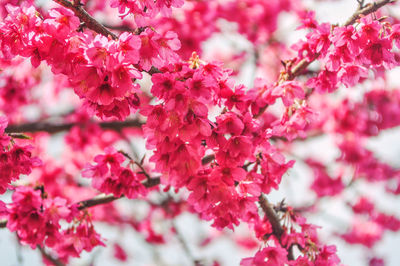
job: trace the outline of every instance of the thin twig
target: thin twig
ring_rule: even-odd
[[[190,260],[192,261],[194,266],[199,266],[203,265],[200,260],[196,259],[192,253],[187,243],[182,235],[179,231],[174,220],[172,220],[172,228],[174,229],[176,236],[182,247],[185,252]]]
[[[66,265],[63,263],[58,259],[53,257],[45,251],[42,247],[38,245],[37,247],[38,249],[41,253],[43,257],[44,257],[51,262],[56,266],[62,266]]]

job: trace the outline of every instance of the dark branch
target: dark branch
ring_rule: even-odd
[[[90,199],[78,202],[78,209],[81,210],[95,206],[112,202],[113,201],[120,198],[121,197],[116,197],[112,195],[107,195],[103,196],[97,197]]]
[[[266,216],[272,227],[273,233],[280,241],[280,239],[284,231],[281,225],[280,220],[278,216],[269,202],[264,194],[262,194],[259,198],[259,203]]]
[[[278,240],[281,244],[281,238],[284,232],[284,230],[281,224],[280,218],[279,217],[269,202],[264,194],[261,194],[259,198],[259,203],[267,218],[271,225],[272,229],[272,233]],[[292,248],[288,248],[288,259],[290,260],[294,260],[294,257]]]
[[[6,134],[7,133],[41,132],[56,133],[69,130],[74,126],[79,126],[83,127],[88,124],[82,123],[69,123],[61,124],[45,122],[35,122],[31,123],[16,125],[9,125],[5,130]],[[140,127],[144,124],[137,120],[128,120],[121,122],[117,121],[109,122],[102,122],[98,123],[101,128],[106,129],[110,129],[118,131],[124,128],[129,127]]]

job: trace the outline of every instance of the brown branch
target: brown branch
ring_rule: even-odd
[[[101,24],[88,13],[82,7],[78,2],[78,4],[74,4],[66,0],[52,0],[59,4],[73,11],[76,16],[83,22],[85,23],[85,26],[94,31],[107,37],[110,37],[115,40],[118,39],[117,35],[116,35],[110,31]]]
[[[280,220],[278,216],[269,202],[264,194],[261,194],[259,198],[259,203],[267,218],[271,225],[273,233],[280,241],[280,239],[284,231],[281,225]]]
[[[123,25],[125,24],[119,25],[103,24],[103,26],[109,29],[114,30],[125,32],[135,32],[136,30],[132,28],[128,25]]]
[[[7,224],[7,220],[4,220],[0,221],[0,228],[5,228]]]
[[[51,134],[69,130],[74,126],[79,126],[84,127],[88,123],[67,123],[61,124],[45,122],[33,122],[35,123],[30,123],[15,125],[9,125],[5,130],[6,133],[10,133],[39,132],[47,132]],[[120,122],[121,121],[105,122],[101,122],[97,124],[104,129],[109,129],[118,131],[124,128],[129,127],[140,127],[144,124],[137,120],[128,120]]]
[[[272,233],[278,240],[280,244],[281,242],[281,238],[284,232],[284,230],[281,224],[279,216],[277,214],[270,203],[269,202],[264,194],[259,195],[259,203],[267,218],[271,225],[272,229]],[[288,259],[290,260],[294,260],[294,257],[292,248],[289,248],[288,253]]]
[[[205,165],[211,162],[215,159],[215,155],[213,154],[209,155],[203,157],[201,163],[202,161],[202,165]]]
[[[120,197],[116,197],[112,195],[107,195],[103,196],[97,197],[90,199],[78,202],[78,209],[81,210],[99,205],[109,203],[117,199],[122,198]]]

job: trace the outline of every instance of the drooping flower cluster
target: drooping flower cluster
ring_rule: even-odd
[[[0,108],[11,122],[19,118],[21,110],[21,107],[33,102],[32,91],[33,87],[40,83],[39,71],[34,71],[34,70],[30,63],[22,60],[14,60],[10,62],[5,62],[1,66],[1,68],[5,67],[5,71],[0,74],[0,82],[1,86],[0,95]]]
[[[40,190],[35,190],[29,187],[22,186],[15,189],[12,198],[13,202],[8,205],[8,219],[7,226],[9,230],[13,232],[16,231],[18,236],[23,244],[30,245],[32,249],[38,245],[42,246],[44,245],[52,247],[58,242],[61,237],[59,230],[61,229],[59,222],[60,219],[71,219],[71,211],[66,205],[66,201],[60,198],[50,199],[43,199]]]
[[[92,224],[89,218],[85,217],[78,218],[82,216],[76,207],[67,205],[67,201],[62,198],[46,198],[42,188],[35,189],[25,186],[21,186],[16,188],[12,196],[12,203],[8,204],[6,209],[7,227],[10,231],[16,232],[22,244],[29,245],[34,249],[38,246],[43,247],[49,247],[56,251],[60,258],[67,261],[69,257],[78,257],[83,250],[90,251],[94,246],[103,245],[99,235],[95,232]],[[72,222],[72,218],[78,221],[75,225],[64,230],[61,228],[60,221],[64,220],[68,222]]]
[[[289,207],[282,207],[283,218],[289,220],[288,227],[279,238],[273,237],[269,237],[269,243],[273,243],[273,245],[260,249],[252,258],[246,258],[241,261],[241,266],[260,265],[311,265],[328,265],[332,266],[337,265],[340,261],[336,253],[336,247],[324,245],[319,242],[316,231],[317,227],[311,224],[307,223],[305,218],[294,214],[293,210]],[[302,254],[295,259],[291,257],[294,255],[292,253],[294,247],[298,247]],[[295,229],[300,227],[300,230]]]

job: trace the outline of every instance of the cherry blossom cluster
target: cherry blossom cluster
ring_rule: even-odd
[[[317,77],[309,79],[307,85],[322,93],[335,91],[341,83],[347,87],[351,87],[368,77],[368,70],[372,69],[379,73],[383,68],[390,69],[399,64],[393,52],[395,48],[393,44],[399,45],[399,24],[392,25],[388,22],[380,22],[369,16],[360,19],[357,23],[359,25],[338,26],[327,23],[318,24],[313,18],[313,13],[309,13],[304,26],[313,30],[307,34],[307,40],[296,44],[294,48],[298,53],[298,60],[305,59],[311,62],[317,58],[324,63]]]
[[[264,232],[263,238],[268,240],[268,246],[261,249],[251,258],[246,258],[241,261],[241,265],[245,266],[252,265],[338,265],[340,260],[336,254],[336,247],[332,245],[329,246],[321,244],[318,238],[317,231],[318,227],[308,223],[305,218],[295,213],[291,207],[287,207],[283,204],[281,204],[278,211],[283,213],[281,219],[285,221],[285,225],[283,227],[283,232],[274,234],[274,229]],[[301,255],[294,260],[292,250],[295,246],[301,251]]]
[[[23,145],[18,144],[7,134],[4,131],[7,126],[8,122],[6,117],[0,115],[0,194],[5,193],[10,186],[11,182],[19,179],[21,174],[27,175],[31,173],[33,167],[41,165],[41,161],[37,157],[33,157],[32,154],[33,146],[29,145]]]
[[[249,232],[247,240],[236,240],[237,244],[252,249],[254,256],[243,259],[240,265],[340,265],[336,247],[325,243],[317,234],[318,226],[307,222],[306,213],[318,209],[320,201],[342,197],[360,182],[381,184],[393,195],[400,194],[400,171],[374,154],[366,143],[370,138],[399,125],[400,91],[366,85],[373,75],[388,86],[386,72],[399,65],[400,31],[399,20],[372,13],[390,1],[381,0],[375,5],[360,5],[355,17],[342,26],[317,22],[315,14],[304,9],[301,1],[229,0],[225,1],[141,0],[80,1],[55,0],[56,8],[39,7],[32,1],[9,0],[0,6],[0,67],[5,69],[0,75],[0,112],[8,117],[0,116],[0,194],[12,193],[11,203],[0,202],[0,224],[16,234],[21,244],[40,249],[47,264],[69,263],[69,259],[107,243],[95,229],[95,220],[124,229],[127,225],[140,234],[146,242],[155,246],[166,244],[175,236],[186,246],[173,220],[185,212],[211,223],[220,235],[236,230],[243,223]],[[383,212],[367,197],[359,197],[346,205],[354,214],[351,229],[335,234],[350,244],[361,244],[371,250],[382,239],[383,233],[400,231],[400,221],[395,215]],[[307,209],[270,203],[268,194],[279,189],[283,178],[294,166],[296,159],[311,170],[310,187],[317,199]],[[30,123],[22,107],[38,103],[33,94],[51,75],[56,98],[68,91],[80,98],[68,113],[49,116],[44,105],[36,123]],[[225,63],[200,59],[205,42],[218,34],[225,35],[223,23],[248,40],[252,50],[235,53]],[[327,134],[331,135],[340,155],[334,158],[334,169],[320,158],[296,156],[293,144]],[[301,21],[301,29],[307,29],[306,38],[288,49],[277,33],[281,14],[286,12]],[[241,69],[230,70],[225,68],[234,58],[243,60],[254,56],[254,79],[248,87],[233,81]],[[147,207],[141,219],[134,213],[124,212],[111,202],[121,198],[145,202]],[[66,131],[62,136],[65,145],[60,162],[47,155],[45,145],[50,143],[51,134]],[[346,95],[337,101],[330,101],[329,93],[348,91],[363,84],[362,100],[356,101]],[[129,256],[120,243],[114,242],[113,251],[116,258],[125,262]],[[145,156],[138,160],[141,154],[131,142],[136,137],[146,142]],[[369,265],[383,263],[381,259],[373,257]],[[188,248],[184,248],[193,262],[198,265]],[[214,237],[208,236],[202,245],[207,245]],[[107,13],[121,15],[108,20]],[[20,134],[25,131],[45,133]],[[53,125],[51,118],[62,122]],[[316,60],[315,67],[306,68]]]
[[[264,133],[249,111],[250,97],[245,94],[242,86],[238,86],[233,91],[230,87],[229,73],[213,63],[202,64],[195,54],[191,62],[162,68],[162,74],[156,74],[152,76],[153,85],[151,91],[161,102],[143,109],[142,114],[148,117],[144,132],[147,137],[147,149],[156,149],[150,160],[155,163],[154,171],[162,173],[161,183],[178,188],[185,187],[192,192],[187,199],[206,220],[214,220],[214,226],[220,228],[237,226],[240,220],[246,220],[255,214],[257,209],[255,204],[261,192],[269,193],[272,188],[277,188],[285,171],[292,166],[294,162],[288,162],[268,143],[268,136]],[[209,113],[209,105],[225,104],[226,110],[216,117],[214,122],[208,119]],[[207,156],[212,157],[211,162],[207,160]]]
[[[238,23],[238,33],[245,35],[248,40],[257,44],[263,43],[269,40],[272,34],[276,31],[278,23],[278,17],[280,13],[291,10],[292,11],[301,6],[300,1],[278,1],[280,0],[264,1],[241,0],[239,1],[228,1],[221,3],[219,9],[223,18],[229,21]]]
[[[143,183],[147,178],[145,172],[139,173],[134,173],[129,167],[122,167],[121,165],[125,160],[124,155],[110,148],[105,150],[106,154],[104,155],[97,155],[94,159],[97,165],[88,165],[82,174],[85,177],[92,178],[92,186],[100,191],[108,194],[112,194],[117,197],[125,196],[128,198],[136,198],[140,196],[147,196],[148,191]],[[131,167],[133,163],[131,160]]]
[[[381,90],[378,89],[365,93],[362,102],[356,102],[345,99],[332,109],[332,131],[339,136],[346,135],[346,138],[338,138],[338,147],[342,153],[338,160],[339,162],[353,166],[356,170],[354,174],[354,178],[362,178],[372,182],[379,182],[391,180],[398,184],[394,187],[388,183],[387,190],[392,193],[399,194],[399,170],[380,160],[376,157],[372,151],[365,147],[365,143],[368,137],[377,136],[381,131],[398,126],[400,122],[395,114],[399,106],[399,90]],[[338,183],[339,190],[339,179],[336,179]]]
[[[1,37],[3,55],[10,58],[17,55],[31,58],[32,65],[36,67],[44,60],[50,65],[53,73],[66,75],[76,94],[85,101],[87,107],[100,117],[116,117],[122,120],[139,107],[140,102],[137,95],[140,87],[137,83],[133,83],[131,79],[142,79],[141,70],[149,71],[152,66],[159,67],[166,62],[172,62],[179,57],[172,51],[179,49],[180,44],[175,33],[167,32],[162,36],[150,28],[146,29],[138,35],[131,33],[122,34],[117,41],[101,35],[94,35],[88,31],[81,32],[77,30],[80,25],[79,20],[70,10],[63,8],[56,8],[49,10],[45,20],[32,5],[24,3],[19,6],[6,5],[9,13],[0,26],[5,33]]]
[[[172,11],[172,7],[179,8],[184,4],[184,0],[163,0],[159,1],[145,0],[112,0],[110,4],[112,8],[117,8],[122,18],[129,15],[133,15],[136,24],[140,27],[148,25],[150,19],[154,19],[160,12],[162,16],[170,16]]]
[[[34,71],[33,67],[29,63],[22,60],[14,60],[10,62],[8,61],[1,63],[2,67],[5,67],[6,71],[3,71],[0,76],[0,82],[2,89],[0,92],[0,108],[6,115],[10,122],[18,119],[21,107],[33,102],[34,102],[32,95],[32,89],[41,82],[40,78],[39,71]]]
[[[62,260],[67,261],[69,257],[78,257],[83,250],[89,251],[94,247],[98,245],[104,245],[100,237],[95,231],[91,222],[87,215],[78,211],[77,206],[73,205],[69,206],[66,200],[58,197],[54,198],[47,198],[45,193],[42,188],[33,188],[26,186],[21,186],[16,188],[12,196],[12,202],[5,207],[3,205],[3,217],[8,217],[7,228],[12,232],[16,232],[22,244],[29,245],[33,248],[46,246],[54,250]],[[70,222],[74,219],[74,224],[66,229],[62,229],[60,223],[61,219]]]
[[[353,244],[361,244],[366,246],[370,248],[376,244],[382,237],[384,232],[388,230],[393,231],[400,231],[400,220],[393,215],[389,215],[379,211],[372,202],[368,199],[364,197],[360,197],[357,202],[353,205],[351,207],[354,213],[358,215],[357,219],[354,222],[350,230],[341,236],[346,242]]]

